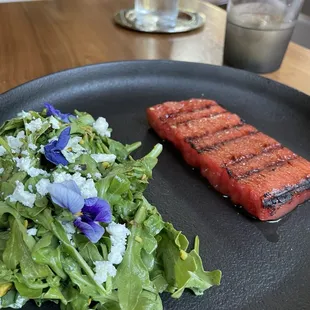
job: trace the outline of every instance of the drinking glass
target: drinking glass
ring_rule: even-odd
[[[260,73],[265,73],[275,71],[280,67],[294,29],[298,15],[303,4],[303,0],[230,0],[228,4],[226,34],[224,52],[224,63],[238,68]]]
[[[160,27],[164,29],[167,28],[171,28],[175,27],[177,19],[178,13],[178,0],[135,0],[135,12],[136,16],[137,24],[144,27]]]

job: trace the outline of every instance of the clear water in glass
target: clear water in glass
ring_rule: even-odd
[[[178,0],[135,0],[135,12],[137,20],[138,25],[149,26],[159,26],[165,28],[175,27],[178,14]]]

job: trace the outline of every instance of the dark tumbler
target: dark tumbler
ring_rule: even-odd
[[[228,8],[226,32],[224,52],[224,63],[234,67],[258,73],[266,73],[276,71],[281,65],[295,26],[297,18],[304,0],[231,0],[228,4]]]

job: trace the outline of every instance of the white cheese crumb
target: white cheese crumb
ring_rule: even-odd
[[[36,150],[37,148],[37,146],[35,144],[31,143],[29,143],[28,146],[31,150]]]
[[[25,191],[23,183],[19,181],[16,181],[16,187],[12,195],[10,195],[6,198],[9,198],[11,202],[19,202],[25,206],[31,208],[33,207],[36,199],[36,195],[29,192]]]
[[[8,144],[10,147],[12,151],[12,153],[19,153],[20,151],[21,146],[22,148],[23,142],[20,140],[25,138],[25,133],[24,131],[20,131],[17,135],[16,137],[12,136],[6,136]]]
[[[25,150],[20,153],[23,155],[24,155],[28,156],[29,154],[30,153],[26,150]]]
[[[41,119],[39,118],[33,120],[29,123],[25,124],[25,128],[31,132],[32,133],[33,133],[40,130],[42,127],[43,123]]]
[[[27,171],[28,175],[32,177],[35,177],[39,175],[48,176],[50,175],[45,171],[45,170],[33,167],[32,167],[28,170]]]
[[[54,172],[53,174],[54,182],[57,183],[61,183],[65,181],[74,180],[77,185],[80,188],[82,196],[86,199],[88,198],[97,197],[98,193],[93,180],[82,177],[80,172],[77,172],[72,175],[68,173],[64,172]]]
[[[27,157],[21,158],[16,157],[12,159],[16,162],[16,166],[18,167],[20,171],[25,171],[29,175],[32,177],[35,177],[39,175],[43,175],[48,176],[48,173],[44,170],[33,167],[32,166],[32,161],[30,157]]]
[[[30,112],[26,112],[23,110],[17,114],[17,117],[26,118],[31,117],[31,113]]]
[[[33,187],[34,186],[30,185],[29,184],[28,189],[32,194],[33,192]]]
[[[105,118],[101,117],[100,117],[94,122],[93,127],[99,135],[103,137],[105,136],[109,137],[111,136],[111,132],[108,129],[109,125]]]
[[[86,176],[88,179],[92,178],[92,176],[89,172]]]
[[[58,137],[56,136],[53,137],[48,140],[49,143],[54,141],[58,141]]]
[[[98,196],[97,189],[96,189],[94,181],[91,179],[87,179],[82,188],[81,189],[82,196],[86,199],[89,198],[97,197]]]
[[[0,173],[1,175],[4,171],[4,168],[0,168]]]
[[[49,121],[53,129],[59,129],[60,127],[59,122],[54,116],[50,116],[50,117]]]
[[[62,222],[62,225],[71,244],[74,245],[75,245],[73,239],[72,241],[73,237],[73,236],[76,231],[76,230],[72,222]]]
[[[109,261],[114,264],[120,264],[123,258],[126,248],[127,236],[130,235],[130,231],[126,228],[125,223],[124,225],[115,223],[116,222],[111,222],[106,229],[107,231],[110,235],[110,239],[112,244],[110,254],[109,252],[108,259]]]
[[[79,143],[82,139],[83,138],[79,137],[75,136],[77,137],[70,138],[67,145],[65,149],[61,151],[62,153],[69,163],[74,163],[77,158],[81,155],[87,152]]]
[[[91,154],[91,156],[97,163],[106,162],[110,163],[114,163],[116,158],[116,155],[112,154]]]
[[[114,277],[116,274],[116,269],[112,264],[111,262],[107,261],[96,261],[94,262],[95,266],[95,273],[94,280],[99,284],[105,283],[108,277],[109,276]]]
[[[44,145],[40,145],[39,151],[41,154],[45,154],[44,147]]]
[[[42,196],[43,196],[47,195],[48,191],[48,189],[47,189],[50,184],[50,180],[48,179],[41,179],[36,185],[36,189],[38,193]]]
[[[27,234],[30,236],[35,236],[37,233],[37,229],[36,228],[32,228],[27,230]]]
[[[32,161],[30,157],[20,158],[16,157],[12,159],[16,162],[16,166],[20,169],[18,170],[25,171],[26,171],[30,169],[32,162]]]
[[[67,234],[74,234],[76,231],[75,227],[72,222],[62,222],[62,225],[64,229]]]
[[[76,171],[81,171],[82,170],[80,166],[79,165],[75,165],[73,169]]]
[[[95,179],[99,180],[99,178],[100,180],[102,176],[101,173],[97,172],[94,174]]]
[[[1,145],[0,146],[0,156],[2,156],[6,153],[6,149]]]

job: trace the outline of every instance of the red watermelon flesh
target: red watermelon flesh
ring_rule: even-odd
[[[229,112],[212,100],[198,99],[192,99],[187,101],[175,102],[168,102],[151,107],[147,109],[147,117],[150,125],[160,137],[173,143],[181,152],[185,160],[191,165],[200,169],[203,176],[207,178],[214,187],[223,194],[229,196],[234,204],[240,205],[251,215],[263,221],[279,219],[299,205],[310,198],[310,163],[283,146],[279,142],[257,130],[252,126],[247,124],[237,115]]]

